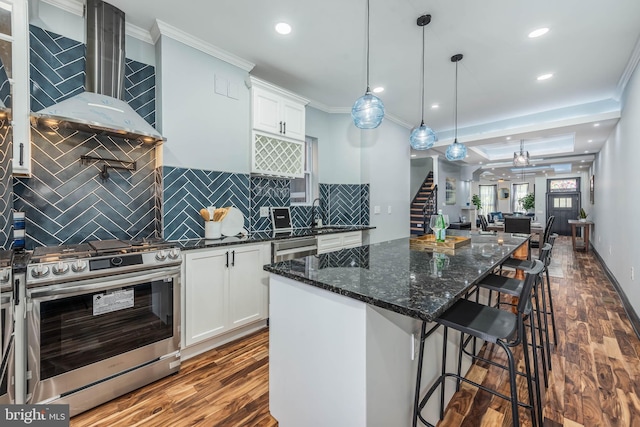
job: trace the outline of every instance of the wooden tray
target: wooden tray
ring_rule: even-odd
[[[436,242],[434,234],[428,234],[422,236],[410,238],[410,246],[414,248],[429,248],[434,249],[438,248],[447,249],[454,249],[471,243],[471,237],[453,236],[446,236],[445,242]]]

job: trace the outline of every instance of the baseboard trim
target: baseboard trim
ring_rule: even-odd
[[[637,336],[640,340],[640,318],[633,308],[631,304],[619,283],[613,274],[609,269],[600,254],[591,245],[591,249],[600,263],[607,276],[620,298],[624,309]]]

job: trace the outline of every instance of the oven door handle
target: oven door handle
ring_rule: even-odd
[[[140,274],[127,274],[126,277],[118,277],[97,283],[89,284],[82,284],[82,282],[75,284],[53,285],[44,287],[42,290],[36,289],[30,292],[31,299],[63,295],[96,292],[129,286],[134,286],[138,284],[150,281],[158,280],[177,275],[179,277],[180,271],[173,268],[166,269],[160,269],[156,270],[152,273]]]

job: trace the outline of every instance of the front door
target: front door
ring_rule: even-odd
[[[551,228],[551,233],[556,233],[560,235],[571,235],[571,228],[567,220],[577,219],[580,207],[580,192],[549,192],[547,195],[547,218],[552,215],[556,217]]]

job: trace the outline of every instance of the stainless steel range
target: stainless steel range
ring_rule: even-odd
[[[179,249],[161,240],[143,241],[102,240],[79,245],[37,248],[27,269],[26,295],[27,299],[28,361],[27,403],[69,403],[71,416],[77,414],[179,370],[180,362],[179,346],[180,338],[180,286],[181,254]]]
[[[14,327],[13,314],[14,292],[12,278],[12,251],[1,250],[0,253],[0,404],[8,404],[15,403],[15,396],[12,378],[14,377]]]

